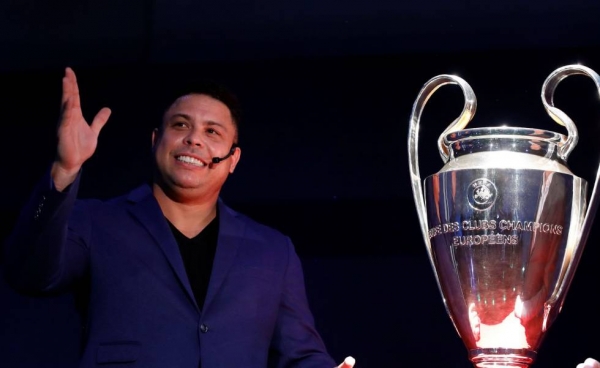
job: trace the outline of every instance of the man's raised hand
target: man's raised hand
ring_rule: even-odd
[[[83,117],[80,100],[79,89],[74,71],[67,67],[62,82],[61,114],[57,131],[58,138],[57,155],[52,167],[52,176],[56,189],[61,191],[74,181],[84,162],[90,158],[96,150],[99,132],[106,123],[111,113],[109,108],[102,108],[96,115],[90,125]]]

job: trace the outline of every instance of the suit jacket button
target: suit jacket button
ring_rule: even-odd
[[[207,325],[203,324],[201,324],[200,327],[200,331],[203,333],[207,333],[209,329]]]

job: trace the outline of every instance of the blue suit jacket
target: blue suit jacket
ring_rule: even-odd
[[[301,264],[288,237],[275,230],[260,224],[234,211],[219,201],[219,218],[220,224],[216,256],[203,310],[199,309],[195,301],[176,242],[149,186],[142,186],[124,196],[107,201],[91,200],[76,200],[79,178],[62,194],[53,189],[51,179],[48,173],[22,212],[17,225],[5,246],[5,270],[9,283],[22,290],[50,291],[66,289],[80,279],[89,280],[89,306],[87,316],[85,344],[80,367],[110,366],[156,368],[197,368],[200,360],[203,368],[302,367],[331,368],[335,366],[315,328],[306,298]]]

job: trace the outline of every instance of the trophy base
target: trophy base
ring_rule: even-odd
[[[469,351],[469,358],[474,365],[478,368],[503,367],[528,368],[533,362],[536,356],[536,352],[526,349],[496,348],[482,348],[480,349],[473,349]]]

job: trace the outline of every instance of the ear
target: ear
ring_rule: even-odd
[[[152,151],[154,151],[156,146],[157,140],[158,138],[159,140],[159,133],[158,128],[155,128],[152,133]]]
[[[229,163],[229,173],[233,173],[240,159],[241,155],[241,148],[238,146],[236,146],[234,151],[230,158]]]

